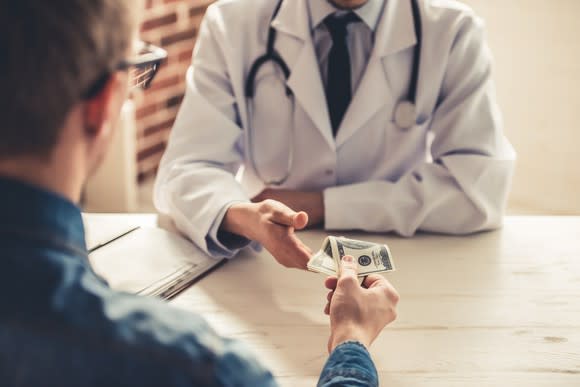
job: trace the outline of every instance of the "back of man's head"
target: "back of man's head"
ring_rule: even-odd
[[[131,0],[0,0],[0,159],[30,155],[47,157],[59,139],[59,133],[69,112],[83,97],[95,82],[115,70],[115,66],[126,57],[133,37],[135,18],[134,13],[135,3]]]

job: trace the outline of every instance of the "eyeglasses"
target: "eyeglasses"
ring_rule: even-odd
[[[161,48],[145,42],[138,42],[138,53],[136,58],[122,61],[116,67],[113,71],[129,71],[130,81],[130,90],[141,89],[147,89],[153,80],[161,64],[167,57],[167,52]],[[110,78],[112,71],[107,71],[94,82],[82,96],[85,101],[96,96],[102,89]]]

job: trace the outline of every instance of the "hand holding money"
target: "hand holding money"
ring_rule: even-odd
[[[384,327],[396,318],[396,309],[399,298],[397,291],[383,276],[372,274],[364,278],[364,287],[359,287],[357,279],[357,270],[359,266],[351,256],[346,255],[340,263],[340,275],[336,277],[328,277],[325,282],[325,286],[329,289],[324,313],[330,316],[331,333],[328,342],[328,352],[332,352],[337,346],[346,341],[357,341],[368,348],[380,333]]]
[[[345,255],[352,256],[358,267],[358,277],[364,277],[370,274],[393,271],[394,267],[391,254],[388,246],[374,243],[350,239],[344,237],[328,236],[324,241],[320,250],[312,256],[307,265],[308,270],[329,275],[339,275],[340,262]]]

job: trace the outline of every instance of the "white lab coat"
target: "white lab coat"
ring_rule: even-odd
[[[202,248],[213,254],[229,256],[236,250],[217,241],[217,231],[229,204],[247,200],[265,187],[251,168],[247,138],[248,122],[253,122],[255,159],[263,175],[274,178],[284,175],[289,149],[295,150],[290,177],[280,188],[323,191],[326,229],[358,229],[376,232],[394,232],[409,237],[419,230],[459,234],[494,228],[500,226],[514,166],[515,152],[504,136],[491,77],[491,54],[484,40],[483,22],[465,6],[450,0],[420,1],[423,31],[422,56],[417,105],[419,116],[416,126],[403,130],[395,125],[393,116],[397,102],[404,99],[408,92],[414,46],[416,42],[410,0],[388,0],[376,32],[374,48],[362,79],[335,138],[332,133],[323,86],[311,38],[306,0],[286,0],[271,25],[277,30],[276,50],[290,67],[291,75],[285,84],[293,91],[294,103],[285,94],[283,76],[274,66],[268,65],[259,72],[252,117],[244,93],[244,84],[252,62],[265,52],[267,30],[276,0],[222,0],[209,7],[201,26],[191,68],[187,72],[187,90],[160,167],[155,189],[155,202],[159,211],[170,215],[180,229]],[[245,168],[235,176],[240,166]]]

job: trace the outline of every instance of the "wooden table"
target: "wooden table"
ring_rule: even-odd
[[[580,217],[507,217],[503,230],[464,237],[420,235],[410,239],[389,235],[354,233],[341,233],[349,237],[387,243],[393,254],[397,271],[386,275],[401,294],[397,321],[385,329],[370,349],[384,386],[580,386]],[[327,357],[328,319],[323,313],[326,292],[321,275],[282,268],[266,251],[259,253],[244,252],[173,300],[174,306],[202,314],[222,334],[242,340],[269,366],[283,386],[314,386]],[[299,233],[305,244],[317,250],[327,232],[317,230]],[[152,223],[152,217],[137,216],[134,221]]]

